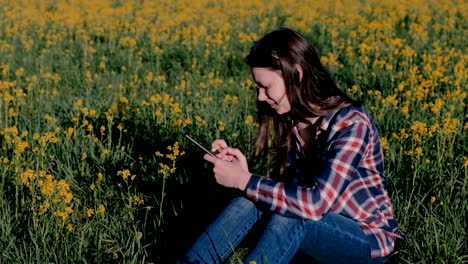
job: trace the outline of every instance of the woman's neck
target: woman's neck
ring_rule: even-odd
[[[318,117],[314,117],[312,118],[306,118],[307,122],[299,122],[297,125],[298,130],[302,130],[306,128],[310,125],[316,124],[314,123],[320,118]]]
[[[305,122],[299,122],[297,125],[297,130],[299,134],[299,135],[303,141],[303,143],[301,144],[303,148],[308,148],[307,144],[315,140],[317,129],[316,129],[319,124],[316,122],[319,122],[319,117],[314,117],[316,118],[309,118],[307,119],[307,123]]]

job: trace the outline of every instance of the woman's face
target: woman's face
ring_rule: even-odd
[[[291,108],[289,101],[286,94],[286,89],[285,85],[284,80],[279,71],[275,71],[269,68],[252,67],[251,71],[252,71],[253,78],[257,86],[258,91],[258,100],[268,103],[271,108],[275,110],[279,114],[283,114],[289,112]]]

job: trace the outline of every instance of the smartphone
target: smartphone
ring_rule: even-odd
[[[216,155],[212,152],[208,150],[192,138],[184,131],[182,130],[181,129],[180,134],[183,136],[188,139],[204,151],[208,154],[214,157],[216,157]]]

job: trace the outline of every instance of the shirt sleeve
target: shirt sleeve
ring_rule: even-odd
[[[337,118],[333,125],[329,138],[329,146],[325,155],[326,158],[322,165],[312,169],[313,174],[306,177],[315,177],[317,185],[310,187],[303,187],[276,181],[265,176],[253,175],[248,183],[246,191],[247,197],[266,206],[271,210],[285,215],[298,216],[314,220],[318,220],[325,214],[326,214],[348,186],[356,171],[364,155],[369,140],[370,128],[359,115],[360,114],[352,114],[345,117]]]

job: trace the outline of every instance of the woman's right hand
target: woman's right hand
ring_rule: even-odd
[[[231,161],[235,158],[234,156],[229,154],[223,153],[223,150],[227,149],[229,147],[225,141],[221,139],[216,139],[218,140],[213,141],[211,151],[215,154],[217,158],[227,161]]]
[[[248,183],[252,174],[249,172],[248,165],[246,158],[240,150],[234,148],[228,147],[224,140],[215,140],[212,145],[212,151],[217,151],[216,158],[210,155],[206,154],[204,155],[204,159],[210,162],[214,165],[213,170],[217,183],[230,188],[237,188],[243,191],[245,190]]]

